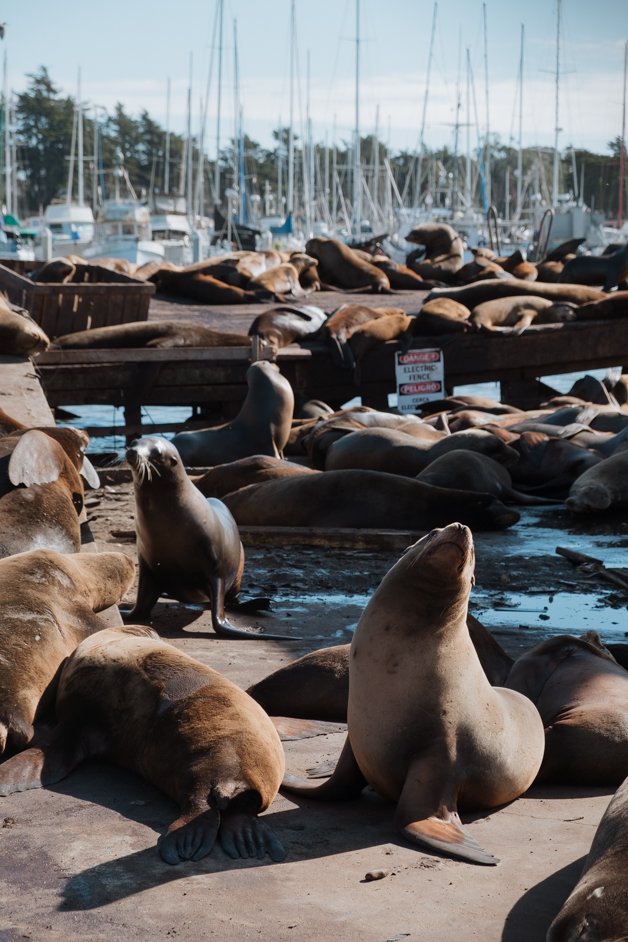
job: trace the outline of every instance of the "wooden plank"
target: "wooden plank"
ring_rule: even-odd
[[[0,406],[12,417],[29,426],[46,425],[55,425],[54,416],[48,404],[31,360],[27,358],[0,356]]]
[[[79,350],[73,349],[50,349],[38,357],[38,363],[42,366],[55,366],[69,364],[83,365],[105,363],[121,363],[143,361],[178,361],[227,362],[240,360],[249,363],[251,347],[248,342],[240,346],[218,347],[127,348]],[[294,346],[284,348],[277,352],[277,360],[281,367],[291,361],[309,361],[313,359],[313,351]],[[260,359],[273,359],[275,352],[272,347],[262,347]]]

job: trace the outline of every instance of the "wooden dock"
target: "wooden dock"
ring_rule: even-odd
[[[225,421],[236,413],[246,394],[246,372],[251,361],[251,346],[224,348],[191,348],[73,351],[49,351],[37,357],[36,369],[51,407],[102,404],[124,407],[128,435],[141,433],[141,406],[187,406],[198,409],[209,421]],[[438,347],[444,351],[446,385],[449,391],[455,386],[499,380],[504,400],[524,407],[535,406],[548,391],[538,380],[548,375],[628,364],[628,318],[611,321],[533,326],[519,336],[479,334],[449,335],[415,340],[411,349]],[[260,355],[275,359],[298,397],[321,399],[336,407],[358,395],[365,404],[386,409],[389,394],[395,391],[394,354],[399,345],[391,341],[365,355],[358,372],[334,365],[326,345],[318,344],[305,348],[292,345],[274,353],[268,348]]]

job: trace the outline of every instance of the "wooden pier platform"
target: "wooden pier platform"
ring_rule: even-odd
[[[55,424],[54,416],[42,388],[32,361],[28,358],[2,355],[0,359],[0,407],[13,418],[29,426],[49,426]]]
[[[226,421],[236,414],[246,394],[246,372],[252,359],[251,346],[223,348],[122,349],[85,351],[59,350],[46,352],[37,358],[37,371],[51,407],[101,404],[124,407],[126,434],[140,435],[142,406],[187,406],[200,412],[207,423]],[[519,336],[481,333],[447,335],[414,339],[412,349],[439,347],[444,351],[446,389],[461,385],[499,380],[504,400],[523,407],[533,407],[553,392],[542,384],[543,376],[628,364],[628,318],[608,321],[532,326]],[[358,395],[365,404],[386,409],[389,394],[395,392],[395,341],[368,352],[357,371],[335,365],[325,344],[294,345],[275,351],[263,347],[260,356],[275,359],[298,397],[323,399],[335,408]],[[245,333],[254,317],[270,305],[250,305],[233,310],[169,302],[159,299],[149,319],[195,319],[215,328]],[[350,299],[376,307],[383,302],[378,296],[323,293],[307,300],[331,310]],[[387,301],[410,310],[419,310],[425,292],[404,292]]]

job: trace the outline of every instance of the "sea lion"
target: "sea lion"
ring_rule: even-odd
[[[283,748],[274,727],[262,709],[236,685],[207,666],[160,640],[149,627],[107,628],[80,645],[65,664],[60,677],[56,701],[57,725],[49,745],[24,752],[0,766],[0,794],[5,795],[59,781],[88,756],[102,757],[137,772],[178,803],[181,812],[157,843],[160,856],[166,863],[177,864],[185,860],[198,860],[210,853],[217,837],[228,856],[284,859],[285,850],[268,825],[256,816],[269,807],[279,787],[284,769]]]
[[[88,635],[103,627],[96,613],[116,604],[131,585],[134,573],[133,561],[121,553],[107,553],[66,555],[41,548],[0,560],[0,741],[0,753],[24,748],[34,736],[33,725],[48,705],[42,698],[63,659]]]
[[[400,308],[384,307],[372,307],[361,304],[348,303],[340,306],[329,316],[324,326],[324,333],[342,343],[350,338],[359,327],[374,320],[405,313]]]
[[[35,270],[31,277],[37,282],[42,283],[70,283],[75,275],[77,265],[82,264],[86,261],[77,256],[64,256],[51,259],[40,268]]]
[[[250,341],[247,335],[213,330],[195,321],[175,320],[177,321],[135,322],[80,331],[57,337],[52,345],[53,349],[80,349],[155,348],[235,346],[250,347]]]
[[[244,553],[236,523],[228,509],[220,500],[204,497],[187,476],[177,450],[171,442],[155,437],[146,437],[135,442],[125,453],[133,474],[136,511],[136,528],[138,563],[138,586],[136,603],[125,617],[127,621],[147,619],[159,597],[165,593],[182,602],[209,602],[213,630],[218,636],[232,638],[249,638],[257,636],[232,625],[225,616],[225,600],[237,599],[244,567]],[[273,639],[284,636],[264,635]]]
[[[586,321],[589,320],[595,320],[612,319],[616,317],[628,317],[628,291],[616,291],[605,297],[601,300],[594,300],[581,304],[577,310],[577,319]]]
[[[462,859],[488,865],[499,862],[482,848],[461,824],[457,804],[469,808],[491,808],[513,800],[530,787],[543,757],[543,727],[536,709],[525,696],[489,684],[473,647],[466,624],[468,601],[473,579],[475,555],[470,530],[458,523],[432,532],[409,548],[384,578],[362,614],[351,644],[349,671],[348,737],[332,778],[317,788],[307,784],[294,785],[288,776],[284,782],[289,791],[305,796],[330,800],[357,796],[367,783],[396,804],[395,826],[408,841]]]
[[[531,323],[554,323],[576,320],[575,308],[567,303],[556,303],[549,299],[536,296],[514,296],[485,302],[475,306],[471,313],[470,322],[476,329],[521,334]]]
[[[239,526],[338,527],[424,530],[451,522],[452,517],[461,518],[477,529],[504,529],[518,521],[520,515],[488,495],[458,490],[440,488],[398,475],[368,470],[341,470],[281,479],[248,486],[225,496],[224,500]]]
[[[304,255],[300,258],[309,260],[307,265],[295,258],[295,263],[291,261],[283,263],[251,279],[249,286],[253,290],[262,288],[278,298],[286,297],[301,298],[310,293],[301,286],[299,279],[299,271],[317,265],[316,260]]]
[[[411,230],[405,238],[409,242],[425,246],[424,261],[417,260],[417,253],[411,253],[405,262],[411,269],[424,278],[448,281],[461,269],[463,264],[464,248],[461,238],[453,227],[446,224],[427,223]]]
[[[469,308],[453,300],[446,298],[439,298],[425,302],[418,313],[415,334],[439,335],[444,333],[463,332],[469,330],[469,322],[470,312]]]
[[[491,494],[503,501],[527,505],[551,503],[548,499],[522,493],[513,488],[510,474],[504,465],[487,455],[465,449],[457,449],[445,453],[431,462],[428,466],[417,475],[417,480],[442,487],[449,487]]]
[[[545,728],[545,753],[537,780],[577,785],[618,785],[628,774],[628,674],[603,647],[594,632],[583,638],[564,635],[542,642],[514,662],[505,685],[527,696],[536,704]]]
[[[606,293],[628,278],[628,243],[610,254],[597,256],[589,255],[577,256],[567,262],[560,276],[559,281],[590,285],[603,285],[603,289]]]
[[[83,485],[78,471],[60,444],[44,432],[33,429],[1,439],[0,447],[0,490],[0,558],[34,549],[45,548],[65,553],[75,553],[79,551],[81,540],[80,525],[84,502]]]
[[[385,273],[393,290],[426,290],[434,286],[432,282],[426,281],[418,274],[406,265],[400,264],[385,256],[377,256],[371,258],[371,263]]]
[[[497,279],[490,279],[479,281],[467,286],[438,288],[432,290],[427,297],[427,301],[439,298],[448,298],[458,301],[471,309],[484,302],[495,299],[521,295],[542,297],[555,301],[566,301],[579,305],[604,299],[604,293],[600,290],[582,285],[531,282],[512,278],[507,280]]]
[[[209,274],[195,273],[189,273],[185,271],[170,271],[162,268],[154,278],[160,289],[170,294],[190,298],[198,302],[208,304],[248,304],[257,302],[270,295],[266,290],[247,290],[223,282]]]
[[[344,289],[353,290],[361,289],[387,293],[391,291],[390,283],[385,273],[372,264],[363,260],[348,246],[336,239],[320,237],[308,239],[304,251],[318,261],[318,274],[322,283],[327,283]]]
[[[359,326],[352,334],[349,341],[349,347],[353,356],[355,363],[359,364],[368,352],[386,342],[397,341],[402,345],[410,343],[410,335],[413,331],[416,318],[401,312],[382,318],[377,318]]]
[[[350,643],[315,650],[278,669],[249,687],[247,691],[271,716],[290,717],[346,723],[349,693],[349,665]],[[501,647],[491,634],[475,617],[467,613],[467,624],[470,637],[490,685],[503,685],[513,664],[513,660]]]
[[[616,792],[604,814],[594,836],[592,845],[579,880],[551,925],[547,934],[547,942],[620,942],[628,937],[628,897],[626,893],[626,873],[628,869],[628,778]]]
[[[280,348],[314,334],[321,328],[327,319],[327,315],[319,308],[312,305],[298,307],[283,306],[273,308],[257,316],[249,328],[248,332],[249,336],[260,336],[269,343]]]
[[[193,479],[194,483],[204,496],[221,498],[225,495],[248,485],[274,479],[319,473],[314,470],[292,462],[264,455],[256,455],[213,467],[201,476]]]
[[[32,356],[47,349],[50,343],[47,335],[24,309],[11,305],[6,296],[0,293],[0,355],[9,356]]]
[[[282,457],[284,447],[290,434],[294,405],[294,396],[289,382],[280,374],[278,366],[268,361],[259,361],[251,364],[246,373],[248,388],[246,397],[238,415],[230,422],[217,427],[176,433],[173,442],[186,466],[211,466],[258,454],[265,454],[278,458]]]
[[[622,449],[585,471],[572,484],[565,502],[569,510],[576,513],[603,511],[613,508],[628,508],[628,450]]]
[[[519,459],[510,470],[513,482],[518,489],[548,497],[564,498],[575,480],[587,470],[602,461],[599,455],[561,438],[553,438],[541,433],[527,431],[522,433],[517,441],[512,446],[519,455]]]

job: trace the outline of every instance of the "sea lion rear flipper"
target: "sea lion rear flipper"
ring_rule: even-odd
[[[288,773],[284,775],[281,787],[291,793],[318,800],[345,800],[357,797],[365,787],[367,783],[355,759],[348,735],[336,766],[329,780],[320,785],[314,785],[310,782]]]
[[[220,825],[220,813],[215,809],[207,809],[201,813],[196,812],[183,814],[170,825],[166,833],[159,838],[157,848],[162,860],[168,864],[175,865],[187,860],[199,860],[208,855],[213,849]]]
[[[78,733],[74,723],[61,723],[55,729],[47,742],[40,741],[40,745],[32,746],[0,764],[0,796],[5,797],[12,794],[53,784],[63,779],[86,758],[98,750],[91,749]]]
[[[224,613],[224,605],[225,593],[223,580],[217,577],[210,579],[206,592],[209,598],[213,630],[217,636],[232,639],[254,639],[281,640],[300,640],[296,637],[266,633],[258,633],[248,630],[239,628],[229,622]]]
[[[252,858],[263,859],[267,853],[274,862],[282,861],[286,855],[285,848],[269,826],[254,814],[228,809],[222,815],[219,833],[219,840],[224,851],[233,859],[242,858]]]
[[[455,770],[444,755],[432,751],[429,755],[424,754],[409,766],[407,775],[396,809],[395,824],[403,836],[411,842],[437,850],[449,856],[487,865],[498,864],[498,859],[484,850],[462,825],[456,807],[456,797],[460,783],[454,780]]]

